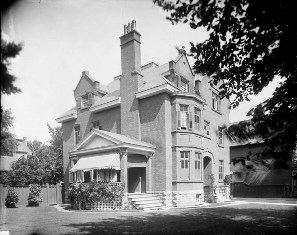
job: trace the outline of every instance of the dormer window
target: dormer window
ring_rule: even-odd
[[[92,106],[94,98],[94,95],[91,93],[85,93],[85,94],[78,98],[77,101],[77,106],[80,110],[80,108],[84,109],[82,108],[87,108],[91,106]]]
[[[88,97],[89,99],[88,94],[87,94],[83,96],[82,97],[82,108],[88,107],[89,105],[89,101]]]

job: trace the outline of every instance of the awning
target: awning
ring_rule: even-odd
[[[109,154],[95,155],[87,157],[81,157],[70,171],[70,172],[81,171],[79,170],[87,171],[97,169],[111,169],[120,170],[120,161],[119,154],[117,153],[111,153]]]

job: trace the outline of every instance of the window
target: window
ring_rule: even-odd
[[[195,86],[194,91],[195,89],[196,94],[200,95],[201,81],[197,80],[195,82]]]
[[[189,107],[185,105],[180,105],[180,125],[181,129],[187,129],[188,125],[189,113],[188,111]]]
[[[182,151],[181,154],[181,160],[180,158],[181,166],[181,171],[180,178],[183,179],[189,179],[190,177],[190,170],[189,172],[190,166],[189,158],[190,152],[188,151]]]
[[[102,128],[100,125],[100,122],[98,121],[94,121],[92,124],[92,128],[90,128],[90,132],[93,128],[96,129],[102,130]]]
[[[202,160],[201,155],[203,155],[199,152],[196,152],[195,155],[195,179],[201,180],[202,178],[201,162],[201,158]]]
[[[83,95],[81,100],[82,104],[82,108],[88,107],[89,105],[89,103],[88,94],[84,95]]]
[[[201,110],[199,108],[195,107],[194,114],[194,126],[196,130],[200,130],[201,116]]]
[[[206,121],[204,121],[204,130],[206,135],[210,136],[210,122]]]
[[[90,107],[93,103],[94,97],[92,93],[88,93],[84,95],[81,97],[81,108],[83,108]]]
[[[74,129],[75,133],[75,144],[77,144],[80,140],[81,137],[80,134],[81,136],[80,131],[80,125],[75,125]]]
[[[218,143],[219,145],[223,145],[223,128],[219,127],[218,130]]]
[[[215,93],[212,93],[212,109],[219,112],[221,111],[221,101],[219,95]]]
[[[181,78],[180,86],[181,90],[185,92],[188,92],[189,90],[189,83],[182,79]]]
[[[219,180],[223,180],[224,174],[224,161],[223,160],[219,160]]]

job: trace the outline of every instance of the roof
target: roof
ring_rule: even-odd
[[[95,129],[94,130],[95,132],[100,133],[101,133],[114,139],[120,142],[120,143],[129,144],[133,144],[147,147],[152,148],[156,148],[156,146],[146,142],[142,141],[135,140],[134,138],[129,137],[125,135],[115,133],[101,130]]]
[[[146,91],[146,92],[150,92],[152,89],[157,88],[157,90],[151,93],[154,94],[160,92],[167,92],[172,93],[179,90],[175,85],[164,77],[165,74],[169,72],[169,62],[159,66],[156,63],[152,62],[141,67],[141,73],[143,76],[143,83],[139,86],[138,93]],[[95,112],[114,107],[119,105],[121,101],[120,100],[121,95],[120,88],[120,81],[121,75],[114,77],[114,80],[105,86],[100,83],[100,87],[108,93],[100,99],[96,100],[94,104],[91,107],[91,111]],[[61,122],[68,121],[76,118],[76,106],[61,115],[55,120]],[[88,78],[92,83],[96,82],[89,75],[87,71],[84,71],[82,77]],[[184,56],[180,55],[172,61],[178,62],[177,61]],[[147,97],[144,93],[143,97]]]
[[[109,150],[120,149],[118,148],[124,147],[122,148],[137,149],[146,152],[154,152],[156,148],[156,146],[146,142],[137,140],[128,136],[123,135],[106,131],[95,129],[94,129],[90,132],[75,146],[73,148],[70,152],[75,153],[83,151],[84,152],[83,146],[84,146],[92,141],[96,136],[96,138],[98,137],[106,140],[110,142],[108,145],[97,146],[96,149],[101,151],[102,150],[106,151],[106,147]]]
[[[22,139],[17,139],[18,143],[18,147],[17,148],[16,153],[26,153],[28,155],[32,155],[32,151],[30,149],[27,145],[26,141]]]

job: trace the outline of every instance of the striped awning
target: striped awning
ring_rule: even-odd
[[[107,153],[109,154],[94,155],[86,157],[81,157],[73,167],[70,171],[70,172],[83,171],[87,171],[97,169],[111,169],[120,170],[120,161],[119,154],[117,153]]]

